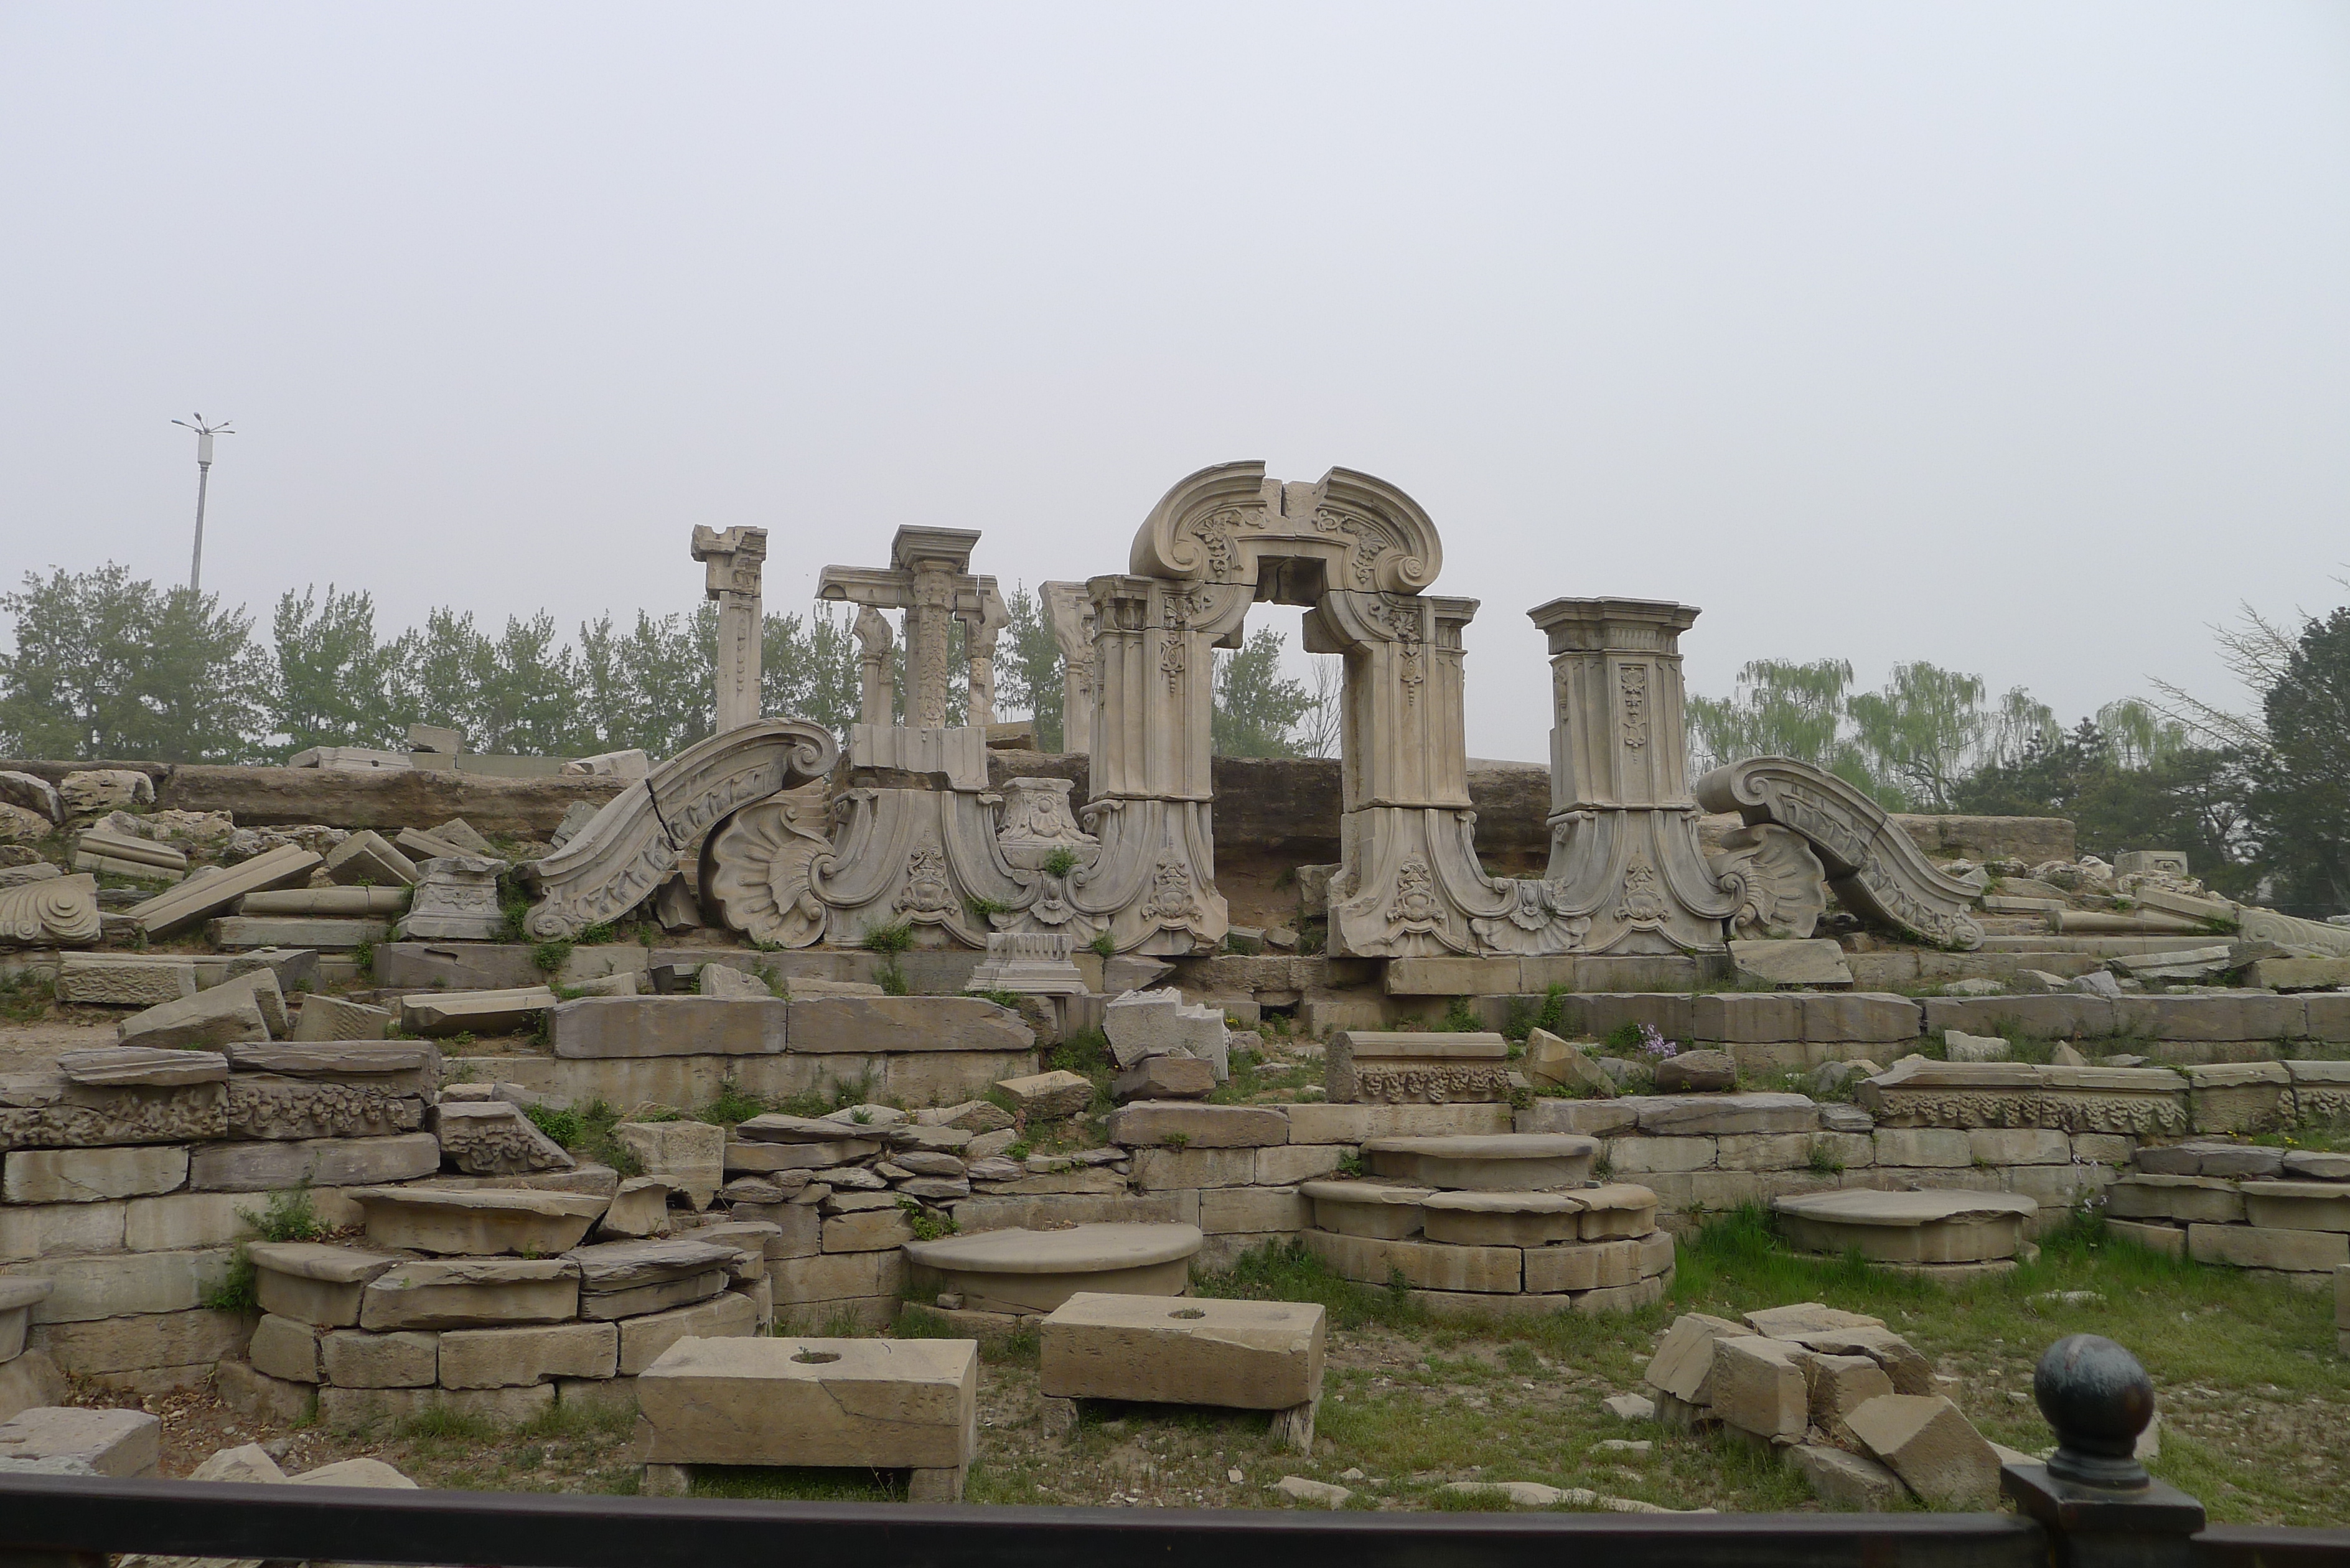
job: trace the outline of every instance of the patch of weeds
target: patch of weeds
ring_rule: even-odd
[[[1079,860],[1074,850],[1065,847],[1053,850],[1043,862],[1043,869],[1048,874],[1057,877],[1066,877],[1078,867]]]
[[[1548,987],[1539,1009],[1530,1007],[1523,999],[1513,999],[1502,1033],[1511,1041],[1523,1044],[1535,1028],[1557,1035],[1565,1034],[1565,1015],[1568,988],[1561,983]]]
[[[894,996],[910,995],[910,981],[900,964],[893,958],[879,966],[875,978],[885,994]]]
[[[900,1196],[896,1206],[907,1221],[916,1239],[921,1241],[934,1241],[959,1232],[959,1223],[951,1216],[927,1208],[918,1199],[910,1196]]]
[[[476,1042],[476,1038],[471,1031],[461,1031],[446,1037],[445,1044],[448,1048],[461,1049],[471,1048]]]
[[[1229,932],[1222,944],[1222,951],[1238,956],[1256,956],[1262,952],[1263,947],[1259,940],[1233,934]]]
[[[1010,913],[1013,908],[1010,904],[995,899],[975,896],[966,898],[966,908],[974,922],[983,922],[993,916]]]
[[[730,1077],[723,1081],[718,1096],[697,1114],[697,1119],[713,1125],[729,1127],[765,1113],[769,1107],[765,1100],[743,1089],[735,1080]]]
[[[988,1001],[997,1005],[1016,1011],[1021,1006],[1022,999],[1020,994],[998,989],[970,992],[966,993]]]
[[[885,954],[898,954],[910,950],[912,945],[913,929],[910,920],[899,920],[892,923],[868,926],[860,938],[859,945],[867,950]]]
[[[577,1107],[540,1105],[523,1107],[525,1116],[544,1134],[586,1162],[607,1165],[622,1178],[644,1174],[642,1161],[615,1133],[623,1113],[599,1096]]]
[[[474,1442],[489,1441],[501,1435],[497,1423],[486,1417],[436,1406],[429,1407],[400,1422],[394,1430],[398,1437],[409,1439],[433,1439]]]
[[[0,1017],[15,1023],[26,1023],[37,1021],[47,1014],[55,995],[55,979],[46,974],[26,971],[0,981]]]
[[[1301,923],[1298,929],[1297,950],[1301,956],[1317,956],[1325,950],[1326,944],[1326,926],[1319,922]]]
[[[234,1313],[249,1313],[260,1310],[257,1296],[257,1270],[241,1246],[233,1256],[226,1272],[219,1282],[201,1293],[199,1304],[209,1310]]]
[[[375,956],[375,944],[370,940],[361,940],[350,952],[359,973],[363,976],[373,977]]]
[[[543,974],[553,974],[561,971],[571,956],[574,944],[569,939],[557,939],[536,944],[532,950],[532,961],[535,967]]]
[[[518,890],[508,888],[500,904],[504,923],[504,940],[518,944],[528,941],[525,924],[529,909],[528,898]]]
[[[1180,1131],[1167,1133],[1162,1141],[1165,1147],[1180,1151],[1188,1147],[1190,1140],[1189,1134]]]
[[[1271,1243],[1243,1252],[1228,1269],[1195,1277],[1193,1294],[1228,1299],[1318,1303],[1326,1307],[1332,1328],[1353,1329],[1374,1324],[1399,1326],[1417,1326],[1424,1316],[1404,1293],[1341,1278],[1301,1243],[1295,1241]]]
[[[540,1104],[523,1107],[524,1114],[546,1137],[567,1148],[582,1140],[586,1133],[586,1123],[579,1111],[572,1107]]]
[[[1808,1150],[1807,1168],[1813,1174],[1824,1176],[1840,1175],[1846,1169],[1846,1162],[1823,1137],[1815,1137],[1812,1141]]]
[[[274,1242],[315,1241],[326,1235],[329,1227],[317,1216],[307,1184],[272,1192],[260,1214],[239,1208],[237,1218],[258,1231],[262,1240]]]
[[[1443,1032],[1477,1033],[1484,1031],[1484,1020],[1466,996],[1457,996],[1451,999],[1440,1027]]]
[[[618,933],[615,926],[608,922],[597,922],[585,927],[575,940],[578,945],[601,945],[613,942],[618,940]]]
[[[1106,959],[1115,956],[1116,950],[1112,937],[1107,929],[1097,935],[1087,945],[1089,950]]]
[[[1350,1148],[1339,1158],[1336,1174],[1347,1179],[1359,1179],[1365,1175],[1365,1165],[1359,1148]]]
[[[1003,1152],[1004,1157],[1018,1162],[1024,1162],[1029,1157],[1032,1151],[1032,1145],[1023,1138],[1006,1147]]]

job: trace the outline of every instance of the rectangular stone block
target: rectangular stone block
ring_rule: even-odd
[[[644,1458],[650,1463],[953,1469],[967,1465],[976,1454],[978,1345],[969,1340],[689,1338],[674,1344],[638,1377],[638,1399],[648,1434]]]
[[[1014,1012],[982,998],[938,995],[837,996],[801,998],[789,1002],[789,1049],[795,1054],[876,1054],[966,1051],[1005,1053],[1030,1051],[1035,1044],[1035,1032]]]
[[[2282,1063],[2251,1062],[2189,1067],[2190,1112],[2198,1133],[2257,1133],[2273,1130],[2293,1120],[2292,1080]]]
[[[1962,1168],[1971,1166],[1975,1161],[1971,1132],[1950,1128],[1898,1128],[1879,1127],[1874,1135],[1877,1165],[1918,1168]]]
[[[1803,1040],[1814,1044],[1906,1044],[1920,1037],[1923,1015],[1918,1001],[1891,992],[1854,992],[1840,993],[1806,993],[1801,996]]]
[[[1644,1242],[1637,1238],[1555,1244],[1523,1249],[1523,1279],[1525,1292],[1535,1293],[1577,1292],[1630,1284],[1641,1277]]]
[[[2247,1220],[2251,1226],[2282,1229],[2350,1232],[2350,1183],[2309,1181],[2246,1182],[2242,1189]]]
[[[860,1252],[894,1250],[915,1237],[907,1216],[893,1207],[838,1215],[826,1220],[823,1224],[822,1251],[828,1253]]]
[[[2183,1228],[2158,1223],[2108,1218],[2106,1223],[2107,1231],[2168,1256],[2182,1257],[2186,1254],[2187,1232]]]
[[[449,1330],[439,1335],[439,1383],[448,1388],[494,1388],[545,1383],[559,1376],[598,1378],[613,1376],[617,1368],[619,1331],[614,1323],[588,1322],[494,1329]]]
[[[242,863],[178,885],[127,911],[128,918],[150,938],[163,935],[229,909],[248,892],[307,885],[312,872],[324,864],[317,855],[290,845],[273,849]]]
[[[981,1196],[953,1203],[953,1214],[962,1231],[972,1232],[1013,1228],[1039,1229],[1063,1224],[1116,1222],[1197,1224],[1201,1195],[1196,1189],[1149,1194],[1091,1195]]]
[[[53,1280],[53,1293],[33,1307],[33,1323],[74,1323],[138,1314],[183,1312],[197,1308],[204,1293],[222,1282],[233,1257],[227,1248],[108,1256],[45,1259],[36,1263],[11,1264],[0,1272],[11,1276],[38,1274]]]
[[[1613,1170],[1627,1174],[1690,1170],[1712,1168],[1719,1158],[1720,1145],[1716,1138],[1691,1137],[1615,1137],[1607,1149]],[[1758,1135],[1765,1137],[1784,1137],[1803,1135]]]
[[[1338,1105],[1324,1104],[1285,1106],[1292,1144],[1357,1144],[1376,1137],[1503,1134],[1513,1130],[1513,1114],[1507,1104],[1436,1105]],[[1540,1104],[1570,1105],[1583,1102],[1547,1101]]]
[[[470,1258],[425,1260],[402,1263],[369,1282],[362,1298],[359,1326],[375,1331],[478,1327],[567,1321],[579,1315],[578,1266],[566,1259]]]
[[[1259,1187],[1209,1189],[1200,1194],[1200,1227],[1204,1233],[1289,1232],[1305,1230],[1311,1223],[1310,1204],[1293,1189]]]
[[[337,1329],[320,1335],[321,1365],[325,1382],[338,1386],[358,1388],[400,1388],[431,1386],[438,1377],[438,1334],[428,1332],[370,1333],[353,1329]]]
[[[1312,1303],[1078,1293],[1041,1324],[1040,1388],[1047,1397],[1096,1398],[1282,1410],[1313,1402],[1321,1392],[1326,1331],[1325,1308]]]
[[[1255,1150],[1244,1148],[1181,1149],[1148,1147],[1136,1150],[1133,1157],[1133,1184],[1144,1192],[1253,1185],[1255,1179]]]
[[[682,1055],[751,1055],[785,1052],[791,1008],[810,1004],[771,1000],[679,996],[588,997],[560,1003],[550,1012],[550,1040],[556,1057],[588,1059]]]
[[[1339,1145],[1284,1145],[1258,1149],[1255,1163],[1255,1182],[1262,1187],[1290,1186],[1335,1173],[1350,1149]]]
[[[1811,1160],[1814,1145],[1822,1135],[1799,1133],[1731,1136],[1719,1140],[1718,1164],[1721,1168],[1750,1171],[1783,1170],[1806,1168]],[[1633,1144],[1641,1140],[1621,1140]]]
[[[2350,1235],[2322,1231],[2272,1229],[2245,1225],[2193,1224],[2188,1228],[2188,1253],[2194,1261],[2239,1267],[2314,1272],[2330,1272],[2350,1262]]]
[[[1515,994],[1524,990],[1519,958],[1512,957],[1407,957],[1389,961],[1384,977],[1384,990],[1390,996],[1471,996]]]
[[[1626,1097],[1612,1104],[1636,1111],[1640,1131],[1652,1136],[1720,1136],[1814,1131],[1818,1127],[1818,1106],[1805,1096],[1788,1093],[1721,1093],[1698,1095]]]
[[[1759,1437],[1788,1442],[1801,1441],[1809,1423],[1809,1396],[1803,1367],[1809,1353],[1779,1340],[1751,1335],[1718,1337],[1712,1343],[1713,1363],[1706,1386],[1712,1414],[1725,1424]]]
[[[1985,998],[1931,998],[1923,1000],[1923,1034],[1938,1038],[1950,1029],[1980,1035],[1997,1034],[2002,1023],[2012,1023],[2029,1033],[2053,1039],[2105,1036],[2116,1033],[2117,1020],[2114,1003],[2106,998],[2081,993],[2054,993],[2036,995],[2011,995]]]
[[[1763,992],[1724,992],[1702,994],[1690,999],[1691,1035],[1695,1041],[1722,1044],[1743,1044],[1800,1041],[1803,1036],[1802,1002],[1793,994]]]
[[[1349,1031],[1334,1033],[1326,1049],[1326,1080],[1331,1101],[1345,1104],[1456,1104],[1504,1101],[1508,1098],[1507,1041],[1499,1033]]]
[[[707,1338],[744,1336],[757,1333],[758,1319],[757,1305],[750,1295],[732,1292],[692,1305],[618,1322],[618,1374],[631,1378],[651,1366],[674,1342],[685,1337]]]
[[[31,1344],[52,1358],[67,1376],[95,1378],[109,1374],[208,1364],[244,1353],[252,1320],[241,1314],[197,1309],[39,1325],[32,1330]]]
[[[189,1185],[192,1190],[243,1192],[284,1190],[305,1185],[326,1187],[362,1186],[405,1181],[433,1174],[441,1166],[439,1140],[431,1133],[419,1132],[375,1137],[255,1141],[199,1146],[192,1156]]]
[[[1522,1250],[1513,1247],[1453,1246],[1409,1241],[1376,1239],[1310,1231],[1302,1233],[1300,1241],[1345,1278],[1384,1285],[1399,1272],[1409,1283],[1424,1289],[1513,1294],[1523,1288]]]
[[[773,1285],[773,1299],[779,1307],[851,1297],[896,1296],[906,1281],[906,1262],[901,1252],[889,1251],[831,1253],[769,1262],[769,1279]]]
[[[2118,1024],[2158,1040],[2183,1042],[2266,1040],[2299,1037],[2303,1033],[2306,1015],[2300,998],[2235,992],[2214,995],[2124,997],[2114,1003]]]
[[[318,1330],[310,1324],[265,1313],[255,1328],[246,1355],[255,1370],[271,1377],[308,1384],[321,1382]]]
[[[171,1191],[184,1184],[188,1170],[189,1149],[179,1146],[22,1150],[6,1153],[0,1180],[0,1199],[17,1204],[87,1203]]]
[[[195,965],[192,958],[161,955],[68,952],[60,955],[56,985],[57,1001],[88,1005],[149,1007],[193,996],[198,989]]]
[[[260,917],[237,916],[213,919],[209,935],[214,946],[226,950],[279,947],[342,952],[384,940],[390,932],[390,923],[383,920],[273,916]]]
[[[2245,1218],[2244,1201],[2236,1183],[2219,1179],[2138,1174],[2122,1177],[2106,1189],[2109,1216],[2124,1219],[2158,1219],[2217,1225],[2241,1225]]]
[[[1289,1120],[1278,1108],[1266,1106],[1211,1106],[1180,1102],[1134,1102],[1111,1114],[1108,1129],[1109,1141],[1131,1147],[1163,1145],[1178,1148],[1253,1148],[1289,1142]]]
[[[1978,1128],[1968,1133],[1974,1161],[1995,1166],[2069,1164],[2072,1158],[2072,1138],[2060,1130],[2022,1128]]]
[[[504,1427],[519,1426],[543,1415],[556,1405],[556,1390],[551,1383],[511,1387],[454,1390],[439,1387],[319,1387],[317,1401],[318,1422],[333,1432],[359,1431],[395,1427],[435,1412],[445,1412]]]

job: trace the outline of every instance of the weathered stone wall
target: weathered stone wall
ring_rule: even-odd
[[[599,804],[619,791],[621,780],[582,776],[512,779],[432,770],[339,771],[126,762],[4,761],[0,769],[31,773],[55,783],[70,772],[98,768],[139,770],[155,779],[158,808],[232,812],[240,826],[317,824],[352,829],[428,828],[460,815],[482,832],[544,838],[575,801]],[[1285,867],[1338,859],[1339,763],[1331,759],[1218,758],[1212,764],[1220,873],[1227,857],[1243,877],[1249,861],[1261,858]],[[1471,759],[1468,777],[1481,856],[1497,871],[1537,872],[1548,858],[1549,773],[1540,765]],[[1897,820],[1929,854],[1981,859],[2011,857],[2031,863],[2074,857],[2074,826],[2062,818],[1897,816]],[[1071,778],[1084,796],[1088,764],[1085,757],[997,750],[989,753],[991,782],[997,785],[1016,775]],[[1700,828],[1710,847],[1737,821],[1725,816],[1703,818]]]

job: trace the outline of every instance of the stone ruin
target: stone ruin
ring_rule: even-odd
[[[901,528],[883,568],[827,567],[818,592],[857,608],[863,708],[845,746],[816,724],[760,715],[761,529],[695,532],[720,615],[716,734],[679,754],[425,800],[558,802],[527,830],[417,805],[332,826],[179,804],[203,770],[0,772],[0,826],[34,844],[0,868],[0,967],[47,976],[59,1002],[118,1019],[105,1045],[9,1058],[0,1105],[0,1418],[59,1402],[67,1376],[141,1390],[208,1376],[251,1409],[341,1423],[441,1407],[513,1418],[567,1402],[635,1401],[648,1490],[675,1490],[698,1464],[858,1464],[908,1470],[921,1496],[955,1497],[976,1449],[967,1341],[870,1343],[801,1330],[889,1324],[910,1299],[969,1333],[1039,1324],[1047,1397],[1214,1403],[1274,1411],[1289,1438],[1310,1443],[1326,1325],[1302,1304],[1192,1302],[1191,1276],[1279,1241],[1449,1317],[1627,1310],[1665,1298],[1678,1231],[1742,1202],[1774,1203],[1786,1242],[1951,1281],[2010,1268],[2071,1205],[2102,1199],[2118,1231],[2155,1249],[2337,1288],[2350,1346],[2350,1158],[2242,1143],[2311,1118],[2350,1118],[2350,1063],[2305,1059],[2350,1042],[2350,929],[2217,900],[2161,853],[2117,862],[1966,854],[1814,768],[1757,757],[1689,778],[1679,644],[1698,612],[1659,601],[1559,597],[1529,612],[1549,639],[1555,705],[1539,876],[1489,873],[1462,733],[1462,640],[1475,601],[1433,596],[1442,544],[1409,496],[1349,470],[1287,484],[1244,462],[1184,479],[1145,518],[1122,573],[1043,587],[1063,662],[1066,758],[1012,755],[989,742],[1003,600],[967,530]],[[1683,1321],[1650,1371],[1669,1411],[1789,1446],[1827,1497],[1938,1497],[1939,1453],[1976,1485],[1981,1456],[1938,1407],[1866,1407],[1916,1370],[1861,1325]],[[1212,661],[1262,600],[1304,607],[1308,648],[1346,661],[1334,863],[1296,868],[1296,931],[1262,953],[1218,884]],[[405,767],[322,758],[268,783],[350,801],[466,780],[428,734]],[[628,1174],[560,1147],[531,1116],[600,1101],[638,1110],[614,1129]],[[301,1186],[337,1238],[255,1242],[249,1207]],[[1319,1083],[1215,1106],[1243,1052]],[[909,1414],[891,1432],[812,1418],[848,1384]],[[722,1127],[672,1114],[743,1097],[775,1104],[849,1100],[818,1116],[772,1108]],[[1109,1061],[1091,1078],[1045,1055],[1098,1026]],[[257,1313],[205,1305],[240,1259],[256,1271]],[[954,626],[968,659],[964,723],[949,724]],[[903,617],[907,691],[894,690],[892,613]]]

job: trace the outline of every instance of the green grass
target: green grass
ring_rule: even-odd
[[[615,1128],[625,1116],[616,1107],[598,1096],[579,1106],[529,1106],[523,1112],[544,1134],[584,1161],[607,1165],[623,1178],[643,1175],[642,1159],[616,1136]]]
[[[48,1013],[55,993],[55,981],[49,975],[26,971],[0,981],[0,1019],[20,1023],[37,1022]]]
[[[867,927],[858,943],[868,951],[887,954],[899,954],[909,950],[912,945],[912,927],[910,921],[900,921]]]

